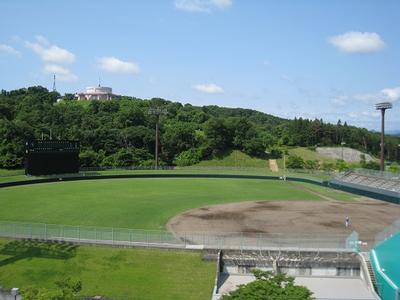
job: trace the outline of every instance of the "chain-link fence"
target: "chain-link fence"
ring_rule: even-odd
[[[320,251],[355,251],[358,243],[358,235],[355,231],[351,236],[322,234],[318,235],[314,234],[305,234],[301,235],[250,233],[234,233],[222,232],[218,233],[202,232],[191,232],[175,234],[168,231],[130,229],[63,225],[53,224],[27,223],[4,221],[0,221],[0,236],[5,237],[35,239],[54,241],[64,241],[81,243],[131,246],[201,249],[205,248],[214,249],[236,249],[240,250],[269,249],[301,250]]]
[[[353,170],[356,173],[363,175],[371,176],[375,177],[380,178],[391,180],[396,180],[400,182],[400,173],[395,173],[391,172],[374,170],[370,169],[365,169],[357,168]]]
[[[375,236],[375,246],[392,237],[397,234],[400,234],[400,219],[399,219],[393,223]]]

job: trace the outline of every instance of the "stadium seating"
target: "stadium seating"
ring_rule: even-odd
[[[342,173],[341,173],[334,177],[333,182],[346,185],[351,186],[358,188],[363,188],[367,190],[371,190],[372,189],[377,192],[381,192],[400,193],[400,175],[392,174],[388,172],[382,172],[370,170],[359,169],[355,169]]]

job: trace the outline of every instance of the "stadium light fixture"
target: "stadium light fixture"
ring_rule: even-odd
[[[385,168],[384,163],[384,123],[385,111],[392,108],[392,103],[388,102],[382,102],[375,104],[375,106],[376,110],[380,110],[381,112],[381,144],[380,142],[381,148],[380,168],[381,171],[384,171]]]
[[[159,152],[158,154],[159,148],[159,123],[160,117],[161,115],[165,115],[168,113],[167,110],[167,109],[160,107],[157,107],[153,108],[149,108],[148,114],[151,115],[155,115],[156,117],[156,127],[155,146],[155,169],[158,169],[159,161]]]

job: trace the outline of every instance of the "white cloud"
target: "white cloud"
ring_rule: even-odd
[[[261,63],[265,66],[270,66],[271,64],[272,63],[268,60],[265,60]]]
[[[387,100],[394,102],[400,99],[400,87],[396,87],[394,88],[388,88],[381,90],[381,93],[385,96]]]
[[[296,83],[295,82],[295,81],[292,77],[285,74],[281,74],[280,77],[281,79],[292,84]]]
[[[25,46],[29,48],[37,54],[44,62],[57,63],[71,63],[75,61],[75,55],[69,51],[65,49],[61,48],[56,45],[51,45],[45,37],[39,35],[35,37],[37,42],[30,42],[26,41]]]
[[[383,96],[378,93],[368,93],[364,94],[357,94],[352,96],[353,99],[359,101],[369,104],[373,104],[379,101],[382,97]]]
[[[4,44],[0,44],[0,52],[2,52],[13,55],[17,56],[21,56],[21,55],[20,51],[19,51],[8,45]]]
[[[363,94],[357,94],[352,96],[353,99],[359,101],[369,104],[372,104],[384,101],[387,101],[394,102],[400,99],[400,87],[396,87],[392,88],[386,88],[381,90],[380,92]]]
[[[231,6],[232,4],[232,0],[175,0],[175,7],[180,10],[191,12],[210,12],[216,9],[225,9]]]
[[[35,37],[38,42],[43,45],[47,45],[46,46],[50,45],[50,43],[47,38],[41,35],[36,35]]]
[[[336,47],[340,50],[344,52],[351,53],[368,53],[377,52],[381,50],[385,47],[385,43],[377,33],[371,32],[361,32],[352,31],[339,35],[330,37],[327,41]]]
[[[207,84],[198,84],[193,86],[194,89],[203,93],[213,94],[224,93],[224,92],[223,88],[215,84],[211,83]]]
[[[339,96],[331,98],[331,102],[336,105],[340,106],[344,106],[347,102],[349,99],[349,97],[345,95],[340,95],[342,96]]]
[[[232,1],[230,0],[210,0],[209,2],[216,7],[221,8],[226,8],[232,5]]]
[[[68,69],[64,67],[54,64],[46,64],[44,67],[44,72],[47,74],[55,74],[57,79],[57,80],[64,81],[74,81],[78,80],[78,76],[77,76]]]
[[[357,119],[361,118],[362,119],[377,118],[380,116],[380,113],[375,111],[363,111],[361,112],[351,112],[347,114],[349,118]]]
[[[133,62],[123,61],[117,58],[113,57],[103,57],[98,59],[98,66],[99,68],[108,72],[117,73],[137,74],[141,71],[140,70],[139,66],[135,63]]]

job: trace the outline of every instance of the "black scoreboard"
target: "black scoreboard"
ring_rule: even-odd
[[[51,175],[55,174],[78,173],[79,171],[79,159],[80,145],[79,141],[59,140],[31,140],[26,143],[25,172],[28,175]]]

